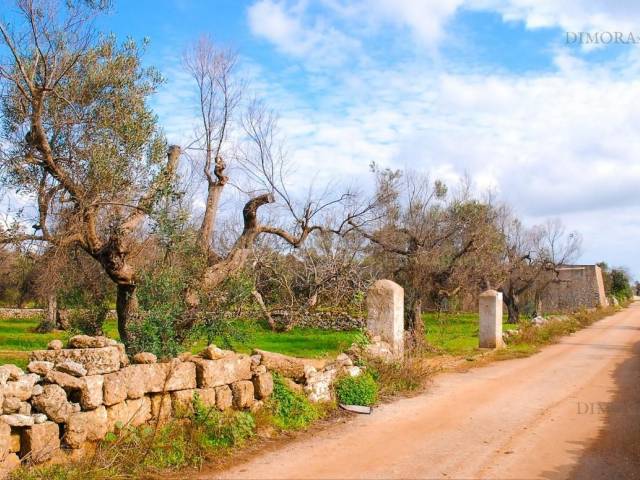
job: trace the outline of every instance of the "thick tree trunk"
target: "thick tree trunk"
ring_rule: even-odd
[[[121,340],[128,348],[131,340],[130,331],[132,323],[137,322],[138,303],[135,284],[117,284],[117,290],[116,309],[118,324],[118,329]]]
[[[503,294],[504,303],[507,307],[508,317],[508,324],[514,324],[518,323],[520,314],[520,307],[518,303],[518,299],[515,295],[511,295]]]
[[[46,313],[44,318],[38,326],[36,330],[40,333],[47,333],[51,332],[55,329],[57,321],[57,299],[55,294],[49,294],[47,297],[47,308]]]

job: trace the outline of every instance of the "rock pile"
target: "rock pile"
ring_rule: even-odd
[[[123,345],[105,337],[92,337],[80,335],[71,338],[66,349],[59,340],[51,341],[47,350],[34,351],[30,354],[27,372],[13,365],[0,365],[0,478],[19,464],[22,458],[37,464],[52,459],[58,460],[85,448],[87,443],[103,439],[106,434],[127,426],[137,426],[148,422],[163,421],[188,414],[193,407],[193,398],[196,393],[205,406],[220,409],[258,409],[273,391],[273,380],[260,355],[248,356],[210,346],[197,356],[186,354],[165,363],[158,363],[155,355],[145,352],[133,356],[134,363],[130,364]]]

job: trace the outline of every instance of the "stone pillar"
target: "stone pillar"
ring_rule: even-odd
[[[380,336],[382,340],[390,344],[395,356],[400,357],[404,354],[404,292],[403,288],[394,282],[389,280],[377,280],[370,288],[367,293],[367,329],[372,336]]]
[[[480,295],[479,300],[479,344],[480,348],[502,348],[504,345],[502,337],[502,322],[503,300],[502,293],[494,290],[487,290]]]

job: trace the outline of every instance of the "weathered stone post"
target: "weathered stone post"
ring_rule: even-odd
[[[404,352],[404,291],[402,287],[394,282],[386,279],[376,281],[370,288],[367,293],[367,330],[374,336],[380,336],[382,340],[390,344],[393,351],[394,356],[401,357]]]
[[[480,295],[479,300],[479,344],[480,348],[502,348],[504,345],[502,335],[502,322],[503,300],[502,293],[494,290],[487,290]]]

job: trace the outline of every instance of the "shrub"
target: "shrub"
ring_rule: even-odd
[[[274,377],[274,391],[269,401],[268,405],[271,410],[273,423],[279,428],[285,430],[293,430],[305,428],[314,421],[321,417],[321,413],[318,407],[314,405],[301,393],[295,392],[288,388],[281,376],[276,374]]]
[[[365,363],[370,373],[377,382],[379,389],[379,395],[382,397],[388,397],[420,390],[431,376],[434,370],[426,360],[425,356],[418,353],[410,353],[400,361],[388,362],[378,358],[373,357],[365,359]]]
[[[372,375],[367,372],[365,372],[356,377],[346,376],[339,378],[335,385],[336,393],[339,402],[343,404],[352,405],[372,406],[376,403],[378,396],[378,385]]]
[[[196,393],[193,400],[194,411],[193,420],[195,429],[199,431],[199,440],[203,447],[208,448],[226,448],[242,444],[255,433],[256,425],[253,415],[247,412],[230,411],[224,413],[219,411],[213,407],[206,407],[202,402]]]

